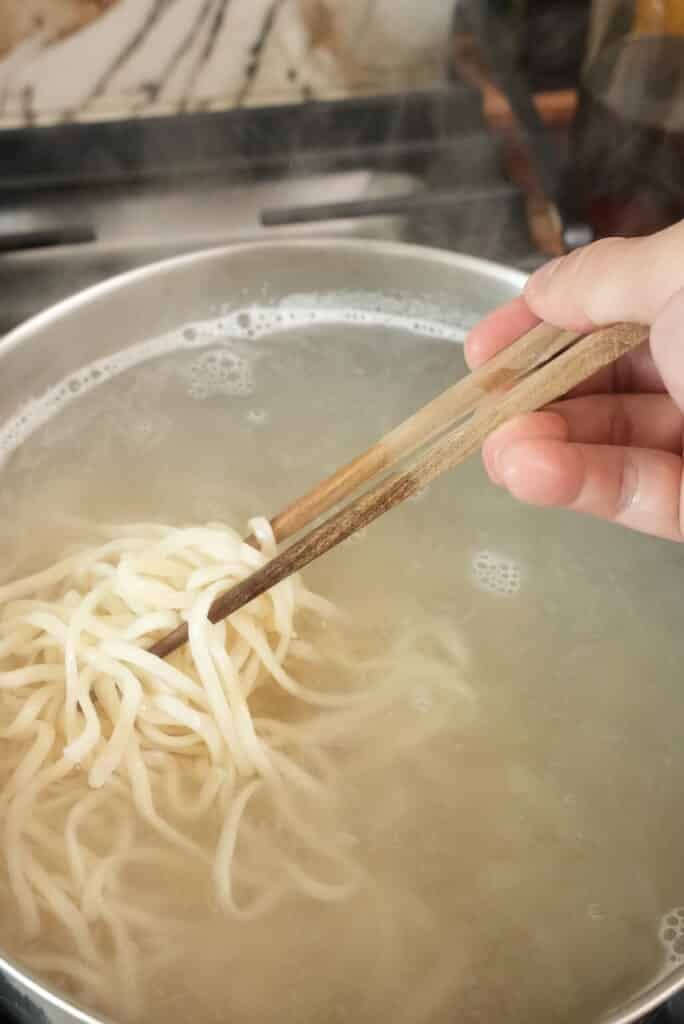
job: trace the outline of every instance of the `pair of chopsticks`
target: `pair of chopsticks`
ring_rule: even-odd
[[[455,385],[444,391],[367,450],[280,512],[270,523],[279,543],[298,533],[367,484],[369,488],[297,539],[258,570],[221,595],[211,605],[208,618],[216,623],[331,549],[471,456],[492,432],[514,416],[538,409],[556,400],[596,372],[647,340],[649,328],[634,324],[617,324],[583,336],[542,323]],[[150,652],[162,658],[188,641],[187,624],[183,624],[151,646]],[[401,471],[386,472],[418,451],[416,458]]]

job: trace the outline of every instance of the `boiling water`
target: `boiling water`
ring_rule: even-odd
[[[352,612],[348,641],[381,649],[395,636],[438,626],[468,653],[463,665],[445,664],[442,677],[401,678],[394,705],[354,737],[356,754],[339,781],[341,826],[353,835],[370,883],[346,904],[321,906],[302,899],[252,923],[233,922],[216,911],[207,881],[189,868],[185,882],[154,875],[146,882],[187,920],[180,971],[150,978],[146,1021],[329,1022],[576,1021],[595,1019],[683,960],[684,876],[681,843],[682,724],[680,591],[682,550],[560,514],[524,510],[490,487],[473,461],[308,569],[308,583]],[[5,427],[0,439],[4,453],[0,557],[9,578],[54,557],[91,520],[228,521],[237,526],[253,513],[272,513],[428,399],[464,370],[459,346],[430,324],[395,317],[351,318],[320,309],[267,315],[252,309],[153,343],[120,359],[95,364]],[[444,718],[451,675],[465,678],[476,695],[472,711],[456,700]],[[7,955],[22,958],[22,941],[5,912],[0,928]]]

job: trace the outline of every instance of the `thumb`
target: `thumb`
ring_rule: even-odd
[[[613,238],[602,240],[545,265],[530,278],[525,290],[525,299],[535,315],[558,326],[576,330],[622,321],[652,324],[676,292],[684,286],[684,220],[666,230],[644,238],[634,239]]]

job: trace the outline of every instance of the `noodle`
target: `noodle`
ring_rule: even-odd
[[[277,550],[268,522],[258,519],[249,524],[261,550],[245,545],[238,534],[223,525],[187,528],[125,527],[105,544],[73,553],[51,568],[0,588],[0,732],[8,755],[0,775],[3,842],[11,895],[26,938],[36,937],[50,924],[64,939],[57,948],[25,954],[24,962],[67,986],[84,1002],[109,1009],[118,1005],[130,1019],[143,1014],[145,1001],[136,951],[173,929],[173,916],[149,905],[149,892],[133,905],[123,876],[146,865],[158,871],[173,851],[211,869],[216,902],[228,915],[252,920],[294,893],[322,902],[347,899],[362,878],[347,837],[335,827],[325,732],[336,736],[349,724],[349,715],[378,705],[377,694],[333,694],[301,685],[284,666],[293,645],[297,661],[307,660],[314,646],[297,642],[295,618],[303,610],[316,617],[332,614],[332,605],[307,591],[299,578],[288,579],[225,622],[212,627],[206,613],[216,594],[258,567]],[[184,618],[189,624],[189,643],[165,662],[149,654],[145,648]],[[263,710],[272,692],[301,707],[296,724],[287,725],[252,708],[256,698]],[[265,835],[260,825],[268,817],[278,822],[279,842]],[[48,825],[58,809],[62,828]],[[207,832],[214,837],[208,845],[199,840]]]
[[[304,621],[314,628],[346,621],[331,603],[307,590],[299,577],[289,578],[224,621],[212,626],[206,615],[216,595],[263,564],[277,549],[267,520],[249,523],[258,550],[225,525],[179,528],[143,524],[100,528],[106,542],[74,551],[50,568],[0,587],[0,802],[6,882],[3,898],[25,936],[14,944],[23,963],[86,1005],[133,1021],[147,1014],[153,973],[162,979],[184,954],[190,932],[183,913],[205,889],[210,908],[238,922],[252,922],[292,898],[333,906],[350,899],[362,883],[370,894],[375,884],[357,856],[357,840],[340,826],[340,777],[354,781],[371,762],[382,769],[441,731],[455,698],[466,712],[474,697],[458,671],[444,679],[444,665],[462,668],[464,651],[450,628],[402,629],[390,649],[371,656],[297,635]],[[379,724],[401,690],[402,678],[448,691],[444,714],[397,729],[392,744],[352,750],[354,739],[375,715]],[[381,960],[391,978],[397,969],[390,921],[411,904],[408,893],[393,892],[391,917],[379,921],[380,934],[389,945]],[[190,642],[164,661],[148,653],[152,642],[185,619]],[[336,674],[345,680],[343,692],[331,692],[325,681]],[[384,901],[378,890],[370,903],[378,909]]]

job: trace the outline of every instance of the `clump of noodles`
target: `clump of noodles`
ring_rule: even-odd
[[[89,1004],[133,1018],[145,1012],[142,972],[172,962],[189,933],[183,914],[183,885],[172,900],[158,877],[186,879],[188,891],[209,881],[207,900],[234,919],[253,919],[295,894],[320,902],[348,899],[361,880],[352,837],[340,830],[335,801],[336,746],[362,716],[381,709],[393,684],[334,694],[317,676],[315,649],[296,634],[301,616],[327,621],[338,614],[331,604],[308,590],[299,577],[289,578],[220,624],[210,625],[206,615],[215,595],[251,572],[275,553],[275,540],[265,519],[249,523],[259,548],[244,543],[239,534],[222,524],[183,528],[144,524],[108,530],[106,543],[75,551],[48,569],[0,588],[0,807],[6,870],[0,884],[0,910],[15,921],[22,962]],[[145,648],[184,619],[189,623],[189,643],[163,662]]]

